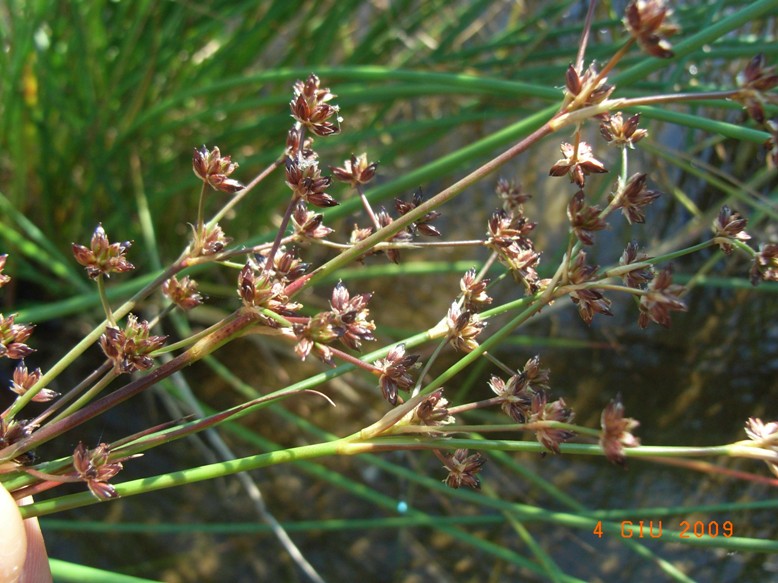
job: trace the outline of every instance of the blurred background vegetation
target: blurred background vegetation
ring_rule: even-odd
[[[364,151],[382,164],[370,198],[391,206],[392,196],[408,198],[417,187],[431,195],[518,139],[511,126],[560,100],[565,70],[575,57],[587,3],[569,0],[559,2],[406,0],[212,1],[7,0],[0,4],[0,251],[12,254],[7,271],[16,279],[3,294],[3,312],[18,310],[41,326],[36,365],[45,368],[100,312],[92,288],[70,255],[71,242],[86,242],[99,221],[113,240],[135,240],[129,257],[144,275],[176,257],[188,239],[200,186],[190,170],[193,147],[214,144],[241,164],[236,177],[247,182],[280,155],[291,120],[288,108],[292,83],[314,71],[335,94],[344,118],[342,135],[317,143],[323,165],[339,165],[348,155]],[[688,299],[693,313],[677,317],[674,332],[636,332],[634,308],[626,301],[613,320],[587,328],[572,314],[554,311],[504,345],[505,359],[518,368],[537,351],[551,368],[554,388],[577,410],[579,423],[596,426],[601,407],[620,390],[630,412],[644,422],[640,434],[646,443],[714,444],[740,438],[748,415],[775,415],[777,351],[775,285],[747,290],[747,264],[712,253],[675,265],[680,279],[707,274]],[[486,511],[389,475],[372,461],[330,460],[325,465],[349,485],[337,487],[294,468],[277,468],[254,475],[280,521],[374,517],[379,528],[326,535],[313,526],[295,538],[326,580],[513,580],[527,574],[515,560],[533,547],[518,526],[504,523],[462,529],[513,553],[508,555],[425,528],[395,528],[380,521],[394,512],[350,490],[364,484],[394,500],[412,500],[429,512],[484,516]],[[751,218],[750,232],[763,241],[775,236],[776,171],[765,166],[762,134],[751,127],[738,104],[701,102],[665,109],[690,114],[675,124],[661,109],[642,111],[650,132],[631,168],[649,173],[654,188],[666,194],[653,212],[651,228],[620,227],[603,234],[596,262],[613,263],[631,237],[655,253],[670,243],[697,242],[724,201]],[[52,521],[48,538],[52,556],[166,581],[295,579],[299,575],[268,535],[212,534],[189,525],[188,534],[120,533],[120,525],[146,516],[150,522],[199,523],[245,516],[242,491],[229,481],[81,510],[68,520],[116,523],[111,534],[68,536]],[[519,484],[510,461],[495,462],[485,478],[504,499],[557,507],[552,482],[589,507],[636,507],[764,497],[765,489],[654,467],[631,467],[627,475],[599,461],[525,458],[517,458],[534,473]],[[455,294],[460,273],[485,257],[442,252],[408,253],[399,269],[374,262],[343,274],[344,279],[372,276],[359,291],[377,290],[375,314],[382,340],[399,339],[438,321]],[[618,81],[618,73],[648,61],[637,49],[629,53],[614,76],[620,96],[733,87],[735,76],[757,52],[778,63],[775,2],[763,2],[763,15],[646,75]],[[234,442],[243,452],[272,447],[257,436],[270,435],[288,445],[312,439],[301,417],[341,436],[377,417],[385,407],[367,378],[355,378],[336,386],[338,413],[300,402],[251,424],[255,443]],[[530,531],[564,571],[587,580],[645,580],[659,568],[614,541],[590,541],[586,532],[540,526]],[[542,224],[537,231],[547,270],[553,267],[566,232],[567,183],[546,176],[566,135],[556,137],[501,172],[535,195],[527,213]],[[267,240],[289,192],[277,173],[221,224],[236,242]],[[776,562],[768,557],[669,549],[668,558],[687,565],[696,579],[714,581],[756,580]],[[487,215],[497,206],[493,177],[443,210],[443,236],[462,239],[483,237]],[[246,359],[244,349],[217,356],[253,386],[284,386],[297,363],[287,354],[251,344],[256,357]],[[746,0],[683,2],[674,8],[683,40],[706,31],[723,18],[754,4]],[[625,40],[621,18],[625,2],[599,2],[587,57],[604,63]],[[149,424],[158,404],[149,397],[93,427],[108,440]],[[213,406],[227,406],[239,399],[224,380],[203,365],[187,375],[197,394]],[[141,476],[208,460],[193,446],[189,462],[170,449],[135,467]],[[766,514],[743,513],[734,517],[745,536],[775,536]],[[234,303],[233,276],[227,272],[202,283],[217,310],[222,297]],[[452,387],[454,397],[482,390],[489,371],[484,365]],[[328,224],[350,229],[357,209],[352,199],[328,215]],[[440,472],[434,459],[392,458],[435,479]],[[706,120],[731,123],[722,133],[698,130]],[[611,562],[592,568],[578,563],[598,556]],[[605,198],[613,179],[592,182]],[[212,212],[225,201],[213,193]],[[416,299],[408,310],[408,288]]]

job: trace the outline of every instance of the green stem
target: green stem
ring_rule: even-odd
[[[117,378],[118,374],[112,368],[108,373],[72,404],[66,409],[51,420],[51,423],[55,423],[80,409],[110,384],[113,380]]]

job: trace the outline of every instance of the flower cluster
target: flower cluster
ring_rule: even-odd
[[[10,276],[3,273],[5,266],[7,258],[7,254],[2,254],[0,257],[0,289],[4,286],[11,280]]]
[[[325,191],[333,184],[330,176],[322,176],[316,158],[305,158],[299,157],[286,157],[286,184],[292,191],[294,197],[305,201],[317,207],[328,207],[337,206],[339,203]]]
[[[306,244],[312,240],[324,239],[332,233],[333,229],[326,227],[323,223],[323,215],[308,210],[306,205],[303,201],[299,201],[296,205],[291,216],[291,220],[295,235],[295,240],[301,244]]]
[[[214,147],[213,150],[209,150],[204,144],[200,149],[195,148],[193,156],[193,172],[203,183],[208,185],[213,189],[228,193],[234,193],[242,189],[243,185],[240,182],[228,177],[238,168],[238,164],[231,161],[231,156],[222,156],[218,147]]]
[[[539,288],[539,277],[536,269],[540,260],[540,253],[535,250],[534,244],[528,236],[536,227],[536,223],[529,221],[520,209],[511,212],[500,210],[494,212],[488,221],[488,237],[485,243],[486,247],[496,252],[501,263],[508,267],[515,279],[523,283],[528,293],[534,293]]]
[[[607,78],[600,76],[595,65],[591,64],[582,75],[573,65],[568,66],[565,76],[566,102],[571,102],[579,99],[578,108],[586,107],[598,104],[606,100],[614,90],[615,86],[606,83]]]
[[[379,384],[384,398],[393,406],[397,404],[399,389],[409,389],[413,384],[413,378],[410,374],[410,370],[419,367],[419,354],[406,355],[405,344],[399,344],[390,350],[385,358],[377,360],[374,365],[379,372]]]
[[[193,249],[191,254],[193,257],[214,255],[222,252],[232,239],[226,236],[221,227],[217,223],[211,226],[204,226],[203,232],[197,234],[194,225],[192,228],[195,232]]]
[[[486,322],[482,321],[478,314],[461,308],[459,302],[454,301],[449,309],[445,320],[448,330],[448,341],[456,350],[464,352],[470,352],[478,347],[478,343],[476,339],[480,334],[486,325]]]
[[[267,270],[255,261],[249,259],[241,270],[238,277],[238,294],[245,307],[265,308],[277,314],[288,316],[294,315],[302,306],[295,302],[291,302],[285,292],[285,285],[283,280],[276,276],[276,272],[271,269]],[[276,326],[275,321],[267,318],[263,321],[270,326]]]
[[[744,231],[747,224],[747,219],[743,218],[738,212],[724,205],[717,216],[712,225],[712,230],[715,238],[743,241],[749,240],[751,237]],[[732,254],[734,248],[731,243],[724,241],[719,241],[719,247],[724,253],[728,255]]]
[[[570,181],[574,183],[580,188],[584,188],[586,177],[591,174],[596,174],[608,172],[603,163],[594,157],[591,146],[587,142],[581,141],[575,145],[568,143],[562,143],[560,148],[564,157],[553,164],[549,171],[549,176],[560,176],[569,175]]]
[[[679,27],[665,20],[670,16],[672,11],[666,6],[664,0],[632,0],[626,9],[624,22],[628,31],[641,47],[645,51],[652,56],[660,58],[669,58],[673,56],[672,46],[665,37],[679,32]]]
[[[21,396],[28,392],[40,379],[42,375],[40,368],[29,371],[23,362],[18,364],[14,371],[10,389],[17,394]],[[59,396],[59,393],[49,389],[43,388],[38,391],[32,399],[32,401],[39,402],[47,402]]]
[[[621,400],[621,396],[617,395],[615,399],[611,400],[601,414],[601,422],[602,432],[600,438],[600,444],[608,460],[618,465],[625,465],[624,447],[636,447],[640,445],[640,440],[631,433],[640,424],[636,419],[624,417],[624,407]]]
[[[610,194],[609,201],[616,209],[621,208],[623,214],[627,219],[630,224],[645,222],[645,212],[644,208],[661,196],[661,192],[650,190],[646,187],[647,175],[643,173],[637,173],[630,177],[625,185],[619,187],[619,191],[615,194]]]
[[[683,286],[672,283],[671,269],[667,268],[658,273],[641,296],[639,306],[640,311],[638,323],[641,328],[646,328],[650,320],[665,327],[670,327],[670,311],[687,311],[686,306],[680,298],[686,290]]]
[[[153,366],[153,361],[149,354],[160,348],[165,343],[167,336],[150,335],[149,324],[145,321],[139,321],[135,315],[129,313],[124,330],[109,326],[100,338],[100,345],[105,355],[113,362],[114,370],[117,374],[133,372],[137,370],[147,370]]]
[[[78,244],[72,243],[72,251],[77,262],[85,267],[89,277],[95,279],[102,274],[109,278],[111,273],[123,273],[134,269],[133,265],[126,260],[125,255],[132,243],[128,241],[110,244],[102,225],[98,225],[93,234],[89,248]]]
[[[322,312],[307,320],[304,324],[296,323],[293,327],[293,331],[298,341],[294,351],[304,360],[313,348],[321,360],[330,364],[333,356],[326,344],[338,339],[342,344],[354,350],[359,350],[363,341],[372,341],[375,328],[374,322],[368,319],[369,313],[367,306],[372,294],[368,293],[352,295],[340,281],[333,290],[330,304],[331,310]]]
[[[118,474],[123,468],[123,462],[136,456],[127,456],[112,460],[110,458],[111,448],[109,444],[101,443],[95,448],[90,450],[80,441],[73,454],[73,467],[78,478],[85,482],[94,496],[101,500],[113,499],[119,496],[114,486],[107,482]]]
[[[633,150],[635,144],[647,136],[647,130],[638,128],[641,114],[637,113],[625,119],[621,112],[610,114],[606,114],[605,118],[600,124],[600,132],[605,141],[612,145],[617,146],[622,148],[627,147]]]
[[[626,286],[637,289],[641,289],[647,285],[654,277],[654,272],[651,265],[638,265],[623,274],[622,278]],[[637,242],[632,240],[627,246],[620,259],[619,266],[625,266],[637,263],[642,263],[650,258],[644,253],[640,253]]]
[[[15,324],[15,315],[11,315],[6,317],[0,312],[0,357],[5,357],[15,360],[22,359],[31,354],[34,350],[25,343],[31,335],[35,326],[28,324]]]
[[[611,302],[600,291],[584,286],[588,282],[594,280],[597,273],[598,267],[586,264],[586,253],[582,251],[576,255],[569,273],[569,282],[576,287],[569,294],[570,298],[577,307],[580,316],[583,321],[590,324],[595,314],[612,315],[610,308]]]
[[[352,155],[349,159],[345,161],[343,167],[329,167],[333,175],[336,179],[349,184],[354,188],[369,182],[374,178],[378,164],[377,162],[368,162],[367,153],[363,153],[358,156]]]
[[[593,245],[594,242],[593,233],[607,228],[607,223],[601,215],[602,211],[598,206],[591,206],[586,204],[585,199],[585,194],[583,190],[579,190],[571,199],[567,208],[567,215],[573,232],[580,242],[586,245]]]
[[[162,286],[162,293],[166,296],[175,304],[184,311],[190,310],[202,304],[204,298],[198,291],[198,285],[196,281],[187,276],[183,277],[180,281],[174,276],[164,282]]]
[[[778,94],[767,92],[778,86],[778,75],[775,66],[767,67],[765,58],[763,54],[759,54],[750,60],[744,71],[737,76],[737,81],[740,86],[738,93],[733,99],[741,103],[746,109],[751,118],[759,124],[765,123],[765,106],[769,104],[778,104]]]
[[[445,457],[445,467],[449,472],[447,477],[444,481],[446,485],[452,488],[457,489],[463,486],[469,487],[476,490],[480,490],[480,480],[477,475],[481,470],[486,462],[486,459],[479,453],[468,455],[468,449],[457,449],[454,453]]]
[[[778,452],[778,422],[772,422],[764,423],[760,418],[749,418],[745,428],[746,433],[750,440],[757,442],[764,448],[771,452]],[[770,462],[766,462],[772,473],[778,476],[778,463]]]
[[[750,273],[750,280],[753,285],[757,285],[761,281],[778,281],[778,244],[774,243],[765,243],[760,244],[759,251],[755,254],[754,259]]]
[[[305,82],[297,81],[294,85],[294,96],[290,103],[290,107],[293,118],[304,127],[309,129],[315,134],[323,137],[339,133],[341,118],[337,115],[339,111],[338,106],[328,103],[336,96],[327,88],[321,88],[319,79],[315,74],[311,74]],[[334,115],[337,123],[329,121]]]

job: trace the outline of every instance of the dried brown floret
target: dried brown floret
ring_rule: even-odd
[[[378,162],[368,162],[366,153],[363,153],[358,156],[351,155],[350,159],[345,161],[343,167],[329,167],[333,175],[337,180],[348,183],[354,188],[360,185],[366,184],[374,178]]]
[[[214,147],[210,152],[204,144],[200,149],[195,148],[193,156],[193,171],[198,178],[215,190],[231,193],[235,193],[244,187],[239,181],[229,178],[230,175],[238,168],[238,164],[231,161],[231,156],[222,156],[218,147]]]
[[[462,293],[463,301],[463,306],[466,311],[477,312],[485,306],[491,304],[493,300],[486,292],[489,281],[488,279],[476,280],[476,270],[471,267],[464,275],[460,281],[460,289]]]
[[[487,460],[479,453],[468,455],[468,449],[457,449],[452,455],[446,456],[445,468],[450,472],[444,481],[446,485],[452,488],[457,489],[463,486],[469,487],[476,490],[480,490],[480,480],[477,475],[481,470]]]
[[[566,88],[566,101],[570,102],[577,98],[582,99],[577,107],[585,107],[598,104],[606,100],[614,90],[615,86],[606,83],[607,77],[600,78],[596,67],[593,62],[582,75],[573,65],[569,66],[565,74]]]
[[[470,352],[479,346],[476,339],[486,325],[486,322],[480,320],[478,314],[467,311],[462,311],[458,303],[454,302],[449,309],[446,319],[446,323],[448,328],[448,339],[450,344],[457,350],[464,352]]]
[[[778,74],[775,66],[767,67],[764,54],[758,54],[749,62],[744,71],[738,75],[737,81],[740,88],[737,95],[732,98],[743,105],[752,119],[761,124],[765,122],[765,106],[769,104],[778,104],[778,94],[767,92],[778,86]]]
[[[95,448],[90,450],[80,441],[73,454],[73,466],[78,477],[85,481],[91,492],[98,498],[102,500],[113,499],[119,496],[114,487],[107,482],[123,469],[123,462],[143,454],[120,457],[110,461],[111,445],[102,442]]]
[[[330,177],[322,175],[315,159],[303,159],[287,157],[286,162],[286,183],[293,192],[294,196],[318,207],[331,207],[340,204],[326,192],[333,182]]]
[[[427,213],[415,222],[409,227],[409,231],[414,235],[418,232],[424,235],[437,237],[441,235],[440,231],[430,223],[439,217],[441,213],[433,210]],[[423,198],[420,188],[414,194],[410,202],[404,201],[400,199],[395,199],[395,207],[401,217],[422,204]]]
[[[373,333],[375,329],[375,323],[368,319],[369,313],[367,305],[373,294],[369,293],[357,294],[352,296],[340,281],[333,290],[332,297],[330,302],[333,315],[332,326],[341,342],[348,347],[355,350],[359,350],[363,341],[371,341],[375,339]]]
[[[712,230],[715,238],[745,241],[751,238],[744,230],[747,225],[747,219],[743,218],[738,212],[724,204],[712,225]],[[730,255],[734,249],[732,245],[724,240],[718,242],[720,248],[725,254]]]
[[[533,196],[524,192],[521,185],[512,181],[501,178],[498,181],[495,189],[498,196],[502,201],[503,209],[510,214],[514,214],[522,209],[525,202],[526,202]]]
[[[628,147],[634,150],[634,144],[643,139],[648,134],[647,130],[638,128],[640,117],[639,113],[633,115],[625,119],[620,111],[613,114],[607,114],[605,118],[600,124],[600,132],[602,136],[609,144],[621,147]]]
[[[175,304],[184,311],[190,310],[202,304],[204,299],[203,295],[198,292],[198,286],[197,282],[188,276],[184,276],[180,281],[174,276],[164,282],[162,286],[162,292]]]
[[[600,438],[600,444],[608,460],[619,465],[625,465],[624,447],[636,447],[640,445],[640,440],[631,433],[640,424],[636,419],[624,417],[624,407],[621,400],[621,396],[617,395],[615,399],[611,400],[601,414],[601,422],[602,432]]]
[[[419,355],[415,354],[405,355],[405,344],[399,344],[393,347],[384,359],[379,359],[374,363],[375,367],[381,371],[379,378],[379,384],[384,398],[393,406],[397,404],[398,392],[399,389],[409,389],[413,384],[413,378],[408,371],[418,366]]]
[[[654,276],[654,272],[652,266],[638,267],[622,275],[624,283],[629,287],[640,289],[644,287]],[[649,259],[647,255],[638,251],[638,246],[636,241],[631,241],[627,246],[620,259],[619,265],[624,266],[643,262]]]
[[[566,174],[570,176],[570,181],[578,185],[579,188],[583,188],[585,184],[585,177],[593,173],[604,173],[608,172],[603,163],[594,157],[592,150],[588,143],[584,142],[579,142],[576,148],[573,144],[565,143],[561,144],[560,148],[564,157],[556,162],[549,171],[549,175],[554,176],[562,176]]]
[[[133,242],[127,241],[120,243],[110,243],[101,224],[99,224],[92,236],[89,248],[78,244],[72,243],[72,251],[77,262],[86,268],[87,273],[90,278],[94,279],[103,273],[107,278],[112,273],[120,273],[132,270],[134,266],[125,259],[125,254]]]
[[[660,192],[647,189],[646,185],[647,175],[642,173],[635,173],[627,182],[620,194],[615,195],[618,199],[613,208],[621,208],[623,214],[627,219],[630,224],[645,222],[645,207],[661,196]],[[611,195],[608,201],[613,201],[614,195]]]
[[[528,423],[532,423],[544,421],[553,421],[565,423],[571,422],[574,417],[574,413],[561,398],[549,403],[545,391],[532,394],[531,413]],[[541,444],[555,454],[560,454],[560,444],[574,437],[574,432],[564,429],[548,427],[534,429],[536,437]]]
[[[610,308],[611,301],[605,297],[601,292],[591,288],[582,288],[570,292],[571,300],[576,304],[580,316],[585,323],[590,324],[595,314],[612,315]],[[576,285],[584,284],[594,279],[598,266],[586,265],[586,254],[582,250],[576,257],[571,268],[569,276],[570,283]]]
[[[338,133],[340,129],[339,107],[328,103],[336,96],[327,88],[321,88],[319,79],[315,74],[311,74],[305,82],[297,81],[294,85],[294,96],[290,103],[291,115],[301,124],[319,136],[325,137]],[[336,123],[327,120],[335,116]]]
[[[750,280],[752,285],[756,286],[762,281],[778,281],[778,244],[773,243],[760,244],[759,251],[755,254],[753,263],[750,272]]]
[[[29,324],[17,324],[14,322],[16,314],[6,317],[0,312],[0,358],[5,357],[16,360],[24,358],[36,351],[25,343],[34,330],[34,326]]]
[[[323,215],[308,210],[304,202],[300,201],[296,206],[292,214],[291,220],[297,240],[304,243],[310,240],[324,239],[332,233],[333,229],[326,227],[323,223]]]
[[[104,354],[114,363],[114,370],[117,374],[133,372],[137,370],[147,370],[153,366],[153,361],[149,354],[158,349],[165,343],[167,336],[161,336],[151,335],[148,322],[144,321],[138,321],[135,315],[129,313],[124,330],[108,326],[100,339],[100,344]]]
[[[567,208],[567,213],[573,232],[578,239],[582,243],[586,245],[590,245],[594,244],[593,233],[597,231],[607,228],[607,223],[604,218],[600,218],[601,209],[597,206],[590,206],[585,203],[585,194],[583,190],[579,190],[572,198]]]
[[[0,257],[0,289],[4,286],[11,280],[10,276],[3,273],[5,266],[7,258],[7,254],[2,254]]]
[[[23,362],[18,364],[13,373],[13,378],[10,389],[21,396],[28,392],[40,379],[42,375],[40,368],[38,368],[33,371],[29,371]],[[49,389],[43,388],[36,393],[32,400],[36,402],[47,402],[59,396],[59,393]]]
[[[669,58],[673,56],[672,47],[665,37],[672,35],[679,31],[679,27],[665,20],[673,13],[665,4],[664,0],[632,0],[626,9],[624,22],[628,31],[638,43],[644,51],[653,56],[660,58]]]
[[[687,307],[680,298],[686,289],[682,286],[672,283],[671,269],[667,268],[657,274],[648,287],[645,294],[641,296],[639,307],[640,311],[638,323],[641,328],[647,327],[648,323],[651,321],[668,328],[671,322],[670,317],[670,311],[686,311]]]

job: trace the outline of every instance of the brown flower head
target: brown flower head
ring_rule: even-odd
[[[627,182],[620,194],[610,195],[609,202],[617,198],[617,201],[614,208],[621,208],[623,214],[627,219],[630,224],[637,223],[644,223],[645,219],[645,212],[644,208],[650,204],[660,196],[660,192],[647,189],[646,184],[647,174],[635,173]]]
[[[119,496],[114,487],[107,482],[123,469],[123,462],[140,455],[126,456],[111,460],[110,456],[111,448],[109,444],[101,443],[95,448],[90,450],[80,441],[73,454],[73,465],[78,477],[86,483],[93,495],[102,500],[114,499]]]
[[[377,360],[374,364],[376,368],[380,370],[379,383],[384,398],[393,406],[397,404],[398,392],[399,389],[409,389],[413,384],[413,378],[408,371],[418,367],[418,363],[419,355],[415,354],[409,355],[405,354],[405,344],[399,344],[393,347],[384,359]]]
[[[363,341],[374,341],[375,323],[368,319],[369,315],[368,303],[372,296],[372,293],[357,294],[352,297],[345,286],[340,281],[333,290],[332,297],[330,303],[333,316],[332,326],[342,343],[351,349],[359,350]]]
[[[549,175],[554,176],[561,176],[568,174],[571,182],[577,184],[579,188],[583,188],[585,184],[585,177],[590,174],[597,173],[604,173],[608,172],[602,163],[593,156],[592,150],[588,143],[582,141],[578,143],[578,147],[568,143],[563,143],[560,147],[564,158],[557,161],[550,169]]]
[[[231,161],[230,156],[221,156],[219,148],[215,147],[210,152],[204,144],[200,149],[195,148],[193,156],[193,171],[198,178],[215,190],[217,190],[228,193],[234,193],[242,189],[243,185],[239,182],[228,177],[239,167],[237,163]]]
[[[184,276],[180,281],[174,276],[164,282],[162,286],[162,293],[166,296],[175,304],[184,311],[188,311],[202,304],[204,299],[203,295],[198,292],[198,286],[197,282],[188,276]]]
[[[335,179],[348,183],[354,188],[360,185],[366,184],[374,178],[378,162],[368,162],[366,153],[363,153],[358,156],[351,155],[350,159],[345,161],[343,167],[329,167]]]
[[[386,240],[387,243],[409,243],[414,239],[410,229],[403,229],[396,233]],[[376,213],[376,217],[379,227],[383,228],[388,226],[395,221],[388,212],[383,207]],[[393,263],[398,264],[400,259],[400,249],[396,248],[390,248],[385,250],[386,255]]]
[[[608,98],[616,87],[606,83],[607,77],[599,78],[599,73],[593,62],[582,75],[573,65],[569,66],[565,74],[566,88],[565,103],[571,102],[576,99],[581,100],[578,105],[578,109],[598,104],[602,102]]]
[[[624,417],[624,409],[620,394],[606,406],[601,415],[601,422],[602,432],[600,438],[600,444],[608,460],[618,465],[625,465],[624,447],[638,447],[641,441],[630,432],[639,426],[638,420]]]
[[[562,398],[549,403],[545,391],[532,394],[531,414],[528,422],[533,423],[547,421],[553,421],[565,423],[572,422],[575,413],[567,406]],[[548,427],[542,427],[534,430],[537,440],[546,448],[556,454],[560,453],[559,445],[563,442],[569,440],[575,435],[572,431]]]
[[[761,447],[772,452],[778,452],[778,422],[774,421],[765,424],[760,418],[749,418],[745,428],[746,433],[750,439],[760,443]],[[772,473],[778,476],[778,464],[771,462],[766,462]]]
[[[667,268],[657,274],[648,287],[645,294],[641,296],[639,307],[640,311],[638,323],[641,328],[647,327],[648,323],[651,321],[668,328],[671,322],[670,317],[670,311],[687,311],[686,306],[680,298],[685,289],[682,285],[672,284],[671,270]]]
[[[602,136],[609,144],[623,148],[628,147],[634,150],[634,144],[643,139],[648,134],[647,130],[638,128],[640,117],[639,113],[632,115],[625,120],[621,112],[611,114],[607,114],[605,118],[600,124],[600,132]]]
[[[607,223],[604,218],[600,218],[601,209],[597,206],[590,206],[585,203],[585,194],[583,190],[579,190],[572,198],[567,208],[567,213],[573,232],[578,239],[582,243],[586,245],[590,245],[594,244],[593,233],[597,231],[607,228]]]
[[[549,378],[550,370],[540,368],[540,357],[536,355],[527,361],[523,369],[505,381],[493,375],[489,383],[491,389],[497,396],[503,412],[518,423],[525,423],[531,414],[532,399],[535,393],[546,391],[550,388]]]
[[[304,133],[301,127],[294,127],[288,131],[285,153],[287,157],[295,159],[314,159],[318,158],[318,154],[313,149],[314,138],[306,136],[301,145],[300,141]]]
[[[409,423],[415,425],[438,426],[452,423],[456,420],[449,414],[448,407],[448,401],[443,396],[443,389],[441,388],[433,392],[424,399],[413,411]]]
[[[752,119],[761,124],[765,122],[765,106],[769,104],[778,104],[778,94],[766,93],[778,85],[778,76],[775,66],[766,67],[766,60],[763,54],[758,54],[749,62],[744,71],[737,76],[737,82],[741,89],[733,99],[743,105]]]
[[[23,395],[39,381],[42,375],[39,367],[30,373],[23,362],[18,364],[13,373],[13,378],[10,389],[19,395]],[[43,388],[31,399],[36,402],[47,402],[59,396],[59,393],[49,389]]]
[[[446,321],[448,329],[448,339],[450,344],[457,350],[464,352],[470,352],[478,347],[477,337],[486,326],[486,322],[480,320],[478,314],[462,310],[457,302],[453,302],[447,314]]]
[[[128,373],[138,370],[147,370],[153,366],[153,361],[149,354],[158,349],[165,343],[167,336],[150,335],[149,324],[145,321],[138,321],[135,315],[129,313],[124,330],[109,326],[100,338],[100,344],[104,354],[114,363],[114,370],[117,374]]]
[[[332,184],[331,178],[327,176],[322,176],[318,164],[315,159],[305,159],[286,157],[286,183],[293,192],[294,196],[318,207],[331,207],[340,204],[331,196],[325,192]]]
[[[502,178],[498,179],[495,191],[502,202],[502,206],[505,211],[510,214],[515,214],[523,209],[523,204],[533,196],[524,192],[520,184]]]
[[[642,289],[654,276],[654,272],[652,266],[637,267],[621,276],[626,286],[638,289]],[[644,253],[639,253],[637,241],[631,241],[627,246],[620,259],[619,264],[622,266],[644,262],[650,258]]]
[[[440,231],[430,223],[439,217],[441,213],[433,210],[427,213],[422,217],[416,221],[409,227],[409,231],[414,235],[418,232],[424,235],[429,236],[437,237],[441,235]],[[402,216],[413,210],[423,203],[423,198],[421,188],[414,193],[411,202],[404,201],[399,199],[395,199],[395,207],[401,217]]]
[[[7,258],[7,254],[2,254],[0,257],[0,288],[4,287],[11,279],[9,275],[3,274],[3,272],[6,262]]]
[[[34,330],[34,326],[29,324],[15,324],[15,314],[6,317],[0,312],[0,357],[5,357],[16,360],[24,358],[36,350],[27,345],[26,342]]]
[[[127,241],[120,243],[110,243],[100,223],[92,235],[89,248],[73,243],[72,251],[77,262],[86,268],[87,273],[90,278],[94,279],[103,273],[107,278],[112,273],[120,273],[133,270],[134,266],[126,260],[125,254],[133,242]]]
[[[245,307],[259,307],[268,309],[280,315],[291,316],[303,306],[294,302],[290,302],[285,292],[284,283],[275,277],[274,272],[266,270],[250,259],[242,269],[238,278],[238,294]],[[263,320],[267,325],[276,327],[277,323],[273,320],[268,318]]]
[[[488,279],[476,280],[476,269],[470,268],[460,280],[460,289],[462,294],[464,311],[477,312],[484,307],[492,303],[493,299],[486,292],[489,281]]]
[[[333,328],[332,323],[333,317],[331,312],[322,312],[309,319],[305,324],[295,323],[293,326],[293,331],[298,341],[295,347],[295,353],[304,361],[311,352],[313,351],[320,360],[327,364],[333,365],[332,356],[332,351],[325,345],[338,338],[338,334]]]
[[[275,278],[284,284],[287,284],[298,279],[306,273],[310,265],[304,262],[292,251],[282,248],[277,251],[271,266],[268,265],[267,251],[254,254],[254,256],[257,268],[266,271],[271,271]]]
[[[192,225],[192,229],[195,233],[192,254],[193,257],[214,255],[223,251],[232,239],[226,236],[218,223],[212,226],[203,228],[204,232],[200,237],[196,232],[196,228]]]
[[[576,305],[580,316],[585,323],[590,324],[595,314],[612,315],[610,308],[611,302],[609,299],[605,298],[603,294],[595,289],[583,287],[570,292],[569,295],[571,299]],[[569,276],[570,283],[574,285],[581,285],[593,280],[599,267],[597,266],[587,265],[585,252],[581,251],[576,257],[572,265]]]
[[[741,241],[745,241],[751,238],[744,230],[747,224],[747,219],[743,218],[738,212],[724,204],[712,225],[712,230],[715,238],[724,239],[732,239]],[[719,247],[725,254],[730,255],[733,251],[733,246],[729,243],[725,241],[719,241]]]
[[[341,119],[338,115],[339,107],[328,103],[336,96],[326,88],[320,88],[320,80],[315,74],[311,74],[305,82],[297,81],[294,85],[294,96],[290,103],[292,117],[303,126],[309,129],[315,134],[322,137],[330,136],[339,132]],[[334,116],[337,123],[327,121]]]
[[[291,219],[292,224],[295,234],[296,240],[302,244],[306,244],[312,240],[324,239],[332,233],[333,229],[326,227],[323,223],[323,215],[308,210],[304,201],[299,201],[295,207]]]
[[[764,243],[760,244],[759,251],[755,254],[750,273],[750,280],[752,285],[756,286],[762,281],[778,281],[778,244],[774,243]]]
[[[534,293],[538,288],[538,275],[536,269],[540,260],[540,253],[536,252],[533,243],[527,236],[535,227],[536,223],[530,222],[521,214],[510,214],[500,209],[491,216],[488,225],[488,237],[485,244],[487,248],[497,252],[500,262],[509,268],[515,280],[522,282],[529,293]]]
[[[18,419],[7,421],[2,417],[0,417],[0,449],[4,448],[30,436],[37,427],[28,420]],[[34,461],[34,457],[29,452],[13,460],[22,464]]]
[[[447,478],[443,481],[451,488],[457,489],[463,486],[469,487],[476,490],[480,490],[480,480],[477,475],[481,470],[487,460],[479,453],[468,455],[468,449],[457,449],[454,454],[446,456],[445,468],[449,471]]]
[[[659,58],[669,58],[673,56],[672,47],[665,37],[673,35],[679,31],[679,26],[666,21],[672,12],[665,4],[665,0],[632,0],[626,9],[624,23],[628,31],[646,53]]]

